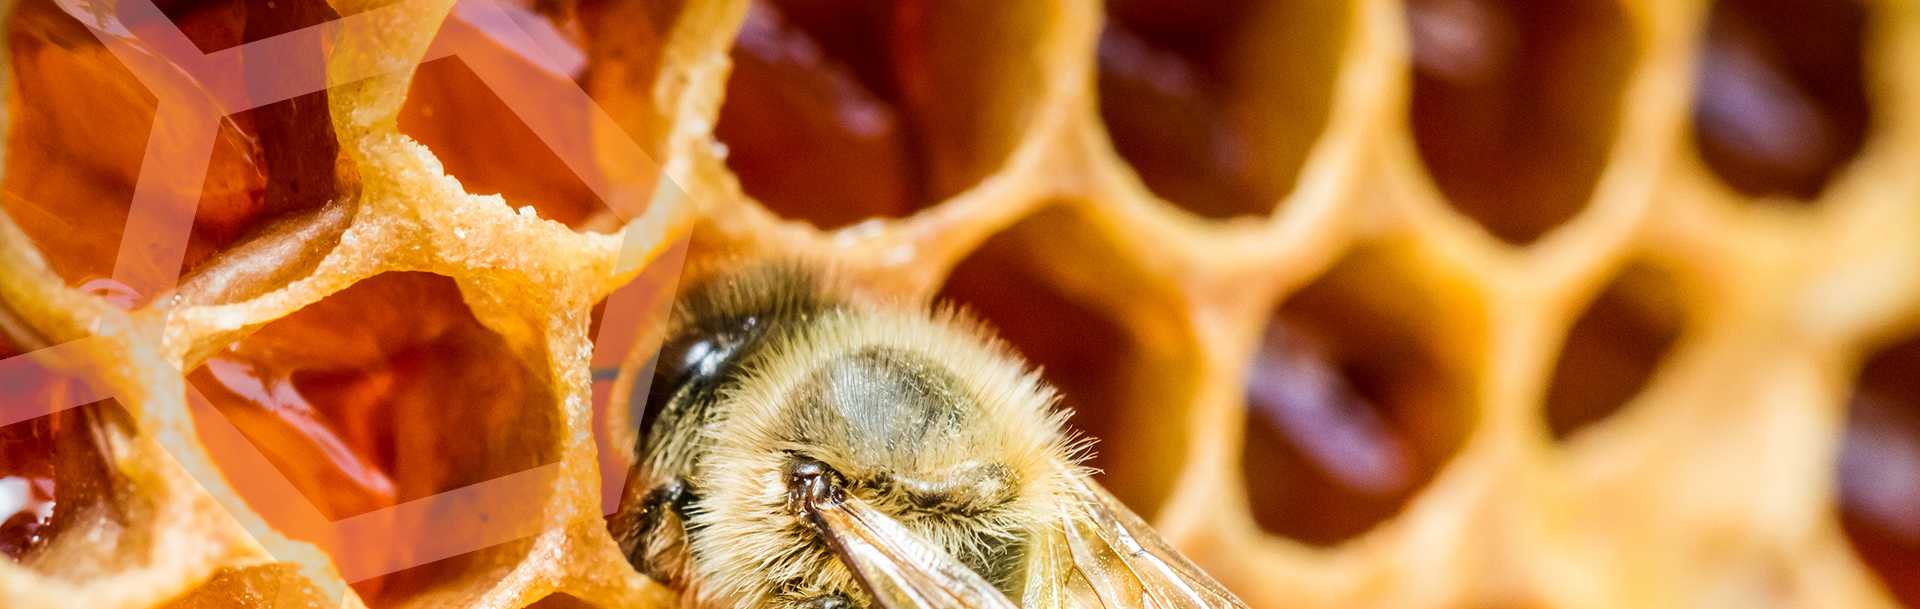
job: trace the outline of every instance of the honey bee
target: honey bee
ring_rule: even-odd
[[[792,266],[764,266],[711,279],[689,290],[678,303],[655,368],[636,466],[611,526],[634,567],[677,590],[692,607],[785,609],[1244,608],[1242,603],[1173,549],[1092,479],[1077,457],[1086,447],[1069,440],[1054,391],[978,323],[946,306],[930,314],[864,308],[828,294],[817,274]]]

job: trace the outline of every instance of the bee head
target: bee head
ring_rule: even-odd
[[[874,346],[846,353],[822,363],[800,385],[795,395],[806,436],[803,441],[815,458],[835,469],[852,491],[895,513],[970,514],[986,510],[1012,499],[1018,488],[1011,468],[992,459],[1000,437],[953,371],[917,353],[890,347]]]

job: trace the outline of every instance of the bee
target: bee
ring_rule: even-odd
[[[636,463],[610,527],[635,568],[680,591],[689,606],[705,609],[996,609],[1245,608],[1244,604],[1179,554],[1092,479],[1079,462],[1086,445],[1069,440],[1054,390],[979,324],[949,306],[916,313],[864,306],[828,294],[819,275],[792,265],[773,265],[717,276],[686,291],[676,306],[653,375]]]

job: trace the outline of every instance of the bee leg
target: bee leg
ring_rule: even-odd
[[[657,578],[665,575],[659,565],[652,565],[648,559],[650,547],[656,548],[670,542],[663,535],[669,532],[662,530],[668,523],[668,515],[673,516],[684,527],[687,520],[687,508],[699,498],[685,478],[675,477],[670,481],[651,490],[640,502],[638,513],[629,544],[625,544],[629,561],[639,570]],[[671,532],[684,540],[685,533],[684,529]]]

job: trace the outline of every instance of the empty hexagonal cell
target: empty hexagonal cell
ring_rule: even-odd
[[[1406,11],[1412,58],[1411,123],[1418,150],[1432,178],[1448,201],[1500,240],[1515,244],[1529,243],[1583,209],[1604,166],[1617,124],[1624,78],[1636,52],[1629,26],[1620,7],[1610,0],[1578,0],[1566,2],[1525,2],[1510,0],[1409,0]]]
[[[984,3],[937,0],[776,0],[752,2],[732,49],[733,68],[716,132],[726,164],[739,177],[745,192],[776,213],[830,229],[874,216],[901,216],[961,192],[997,169],[1025,130],[1031,107],[1042,89],[1039,44],[1055,7],[1042,2]]]
[[[1841,522],[1858,556],[1875,572],[1895,597],[1911,607],[1920,605],[1920,337],[1912,337],[1870,355],[1862,368],[1851,400],[1837,468],[1837,486]]]
[[[449,175],[457,179],[468,193],[501,196],[512,209],[531,208],[541,217],[576,227],[606,205],[588,183],[603,180],[594,162],[571,168],[554,147],[564,147],[569,157],[592,159],[588,98],[524,93],[577,87],[572,80],[578,73],[556,74],[496,44],[479,31],[455,17],[447,20],[440,36],[463,38],[462,49],[475,49],[460,56],[425,62],[419,66],[398,119],[400,131],[428,147]],[[532,112],[522,117],[501,98],[503,94],[524,95]],[[583,55],[574,69],[585,69]],[[476,70],[489,71],[485,79]]]
[[[1139,297],[1148,279],[1123,265],[1078,219],[1060,209],[1043,212],[990,239],[953,271],[941,295],[984,319],[1063,395],[1063,406],[1073,412],[1068,425],[1081,436],[1095,440],[1088,466],[1098,469],[1097,479],[1141,516],[1150,518],[1166,498],[1184,462],[1186,415],[1194,373],[1194,347],[1178,325],[1183,314],[1166,304]],[[1102,303],[1126,303],[1124,312],[1105,307]],[[1099,277],[1100,288],[1087,285],[1089,277]]]
[[[1481,336],[1476,314],[1432,286],[1411,281],[1414,275],[1386,250],[1364,249],[1350,255],[1321,278],[1286,300],[1271,320],[1249,372],[1242,470],[1254,519],[1266,532],[1314,545],[1332,545],[1361,534],[1393,516],[1428,483],[1464,442],[1474,419],[1473,384],[1466,364]]]
[[[1714,4],[1699,51],[1693,117],[1696,146],[1708,166],[1727,184],[1746,196],[1809,200],[1818,196],[1836,170],[1860,150],[1869,126],[1862,63],[1866,9],[1854,0],[1781,1],[1773,0],[1722,0]]]
[[[1554,369],[1545,404],[1545,418],[1552,436],[1562,440],[1576,431],[1610,416],[1644,388],[1683,330],[1686,315],[1671,276],[1644,263],[1629,266],[1594,299],[1569,328]]]
[[[97,287],[130,303],[153,294],[136,295],[103,280],[114,275],[117,257],[158,104],[203,104],[206,92],[197,88],[149,90],[80,23],[49,0],[27,0],[13,11],[8,41],[17,102],[12,106],[3,205],[46,256],[53,269],[72,285]],[[199,201],[181,266],[182,271],[198,266],[256,225],[268,189],[259,136],[233,120],[221,121],[203,183],[180,182],[178,188],[199,188]],[[199,160],[177,159],[182,165],[195,166]],[[155,259],[144,264],[167,264]],[[164,131],[166,137],[185,137]]]
[[[126,412],[116,401],[104,400],[0,427],[0,557],[39,570],[57,572],[85,572],[125,560],[118,556],[126,514],[117,501],[134,498],[126,480],[112,466],[108,452],[112,435],[126,433],[132,426]],[[53,400],[57,396],[35,395],[30,400]]]
[[[365,280],[271,323],[208,359],[187,377],[218,411],[328,520],[338,520],[523,471],[557,460],[558,411],[539,375],[524,364],[501,337],[482,326],[469,310],[452,279],[426,273],[392,272]],[[441,563],[355,584],[372,602],[423,585],[444,571]]]
[[[1347,38],[1349,3],[1300,0],[1253,2],[1242,0],[1201,0],[1195,3],[1160,0],[1111,0],[1098,51],[1100,111],[1115,149],[1155,194],[1193,213],[1213,218],[1267,214],[1291,189],[1329,114],[1333,82]]]

